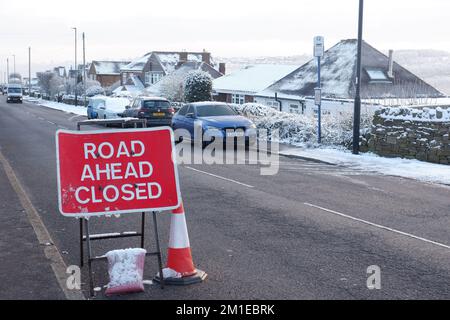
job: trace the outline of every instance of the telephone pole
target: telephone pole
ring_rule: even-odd
[[[9,58],[7,58],[7,82],[9,85],[9,77],[10,79],[9,74],[10,74],[9,71]]]
[[[28,55],[29,59],[28,64],[29,64],[28,73],[29,77],[27,78],[29,79],[28,86],[29,87],[28,90],[28,95],[31,96],[31,47],[29,47],[28,50]]]
[[[75,90],[74,88],[75,94],[75,105],[76,107],[78,103],[77,88],[76,89],[78,82],[78,74],[77,57],[77,28],[75,27],[71,28],[74,30],[75,38],[75,64],[74,68],[75,72]]]
[[[363,0],[359,0],[359,9],[358,32],[357,57],[356,83],[356,89],[354,105],[354,112],[353,135],[353,154],[359,154],[360,125],[361,109],[361,99],[360,95],[361,83],[361,66],[362,44],[363,20]]]
[[[86,108],[86,68],[85,51],[85,34],[83,31],[82,35],[83,45],[83,79],[84,97],[84,105]]]

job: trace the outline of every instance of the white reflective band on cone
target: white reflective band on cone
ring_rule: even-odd
[[[170,234],[169,243],[169,247],[176,249],[189,248],[190,246],[185,216],[184,214],[172,214],[171,221]]]

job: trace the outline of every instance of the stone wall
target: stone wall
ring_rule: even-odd
[[[441,108],[439,107],[435,109],[389,108],[381,109],[375,113],[373,124],[372,131],[362,142],[362,150],[373,152],[382,156],[391,157],[400,157],[425,161],[443,164],[450,164],[450,143],[449,139],[450,125],[450,108]]]

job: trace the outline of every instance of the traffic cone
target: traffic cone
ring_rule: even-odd
[[[204,271],[199,270],[194,267],[190,246],[183,203],[177,209],[173,210],[171,216],[170,233],[167,262],[167,267],[163,271],[164,284],[183,285],[193,284],[203,281],[207,275]],[[159,274],[158,272],[154,280],[158,282],[160,281]]]

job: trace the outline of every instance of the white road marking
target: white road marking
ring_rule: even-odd
[[[63,129],[68,130],[68,128],[60,125],[57,125],[57,127]]]
[[[0,150],[0,162],[13,189],[16,193],[22,206],[25,210],[28,219],[35,232],[38,241],[44,247],[43,251],[51,266],[59,284],[67,299],[72,300],[84,300],[85,298],[81,290],[68,290],[66,283],[68,274],[66,274],[67,266],[64,261],[61,254],[56,246],[42,220],[17,177],[14,171],[7,160]]]
[[[186,166],[185,168],[201,173],[214,177],[220,179],[238,184],[249,188],[253,188],[255,187],[232,179],[227,178],[217,175],[207,172],[190,167]]]
[[[76,118],[81,117],[83,116],[81,115],[75,115],[71,117],[67,120],[71,121]]]
[[[51,121],[47,120],[47,122],[53,125],[55,125],[57,124]]]
[[[450,250],[450,246],[448,245],[431,240],[421,237],[405,232],[395,229],[381,225],[368,221],[358,218],[353,217],[336,211],[325,208],[315,205],[308,203],[303,203],[306,205],[320,210],[340,216],[345,218],[363,223],[368,225],[388,231],[402,235],[411,238],[425,242],[442,247]]]

